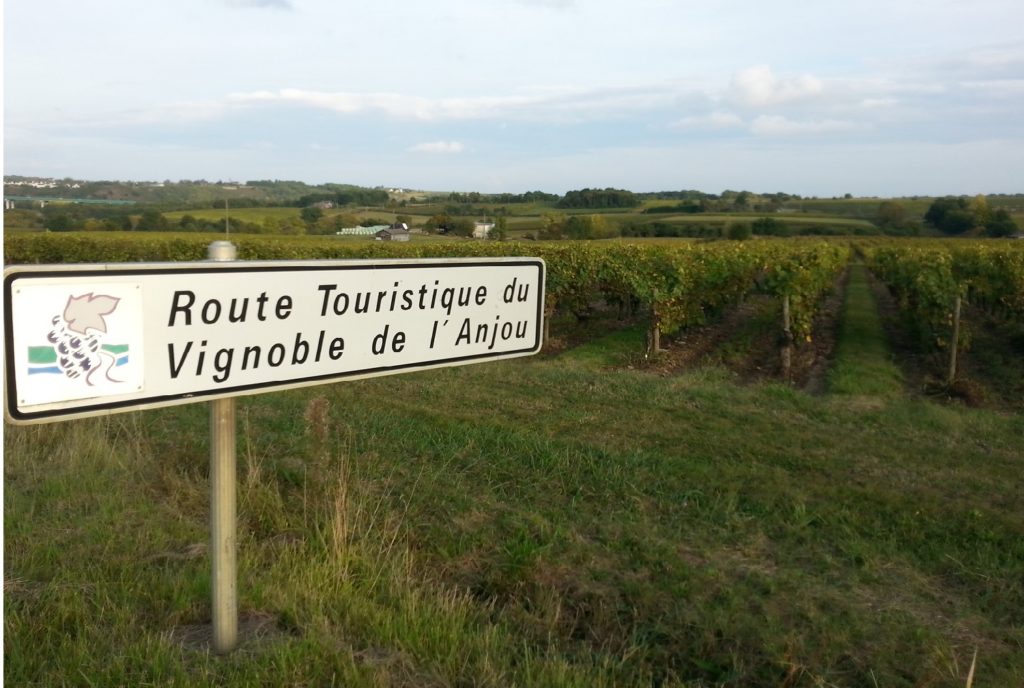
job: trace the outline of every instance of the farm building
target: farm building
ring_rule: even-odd
[[[481,238],[486,239],[493,228],[494,228],[495,224],[491,222],[478,221],[474,223],[473,236],[475,238]]]
[[[388,229],[388,226],[384,225],[373,225],[375,226],[364,227],[363,226],[343,228],[335,232],[336,235],[341,236],[371,236],[375,235],[382,230]]]
[[[410,233],[407,229],[398,229],[391,227],[381,230],[376,233],[375,236],[377,240],[386,241],[409,241]]]

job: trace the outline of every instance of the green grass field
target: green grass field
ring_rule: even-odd
[[[299,220],[300,214],[300,208],[288,207],[260,207],[256,208],[229,208],[227,212],[228,218],[247,222],[260,223],[269,218],[277,220]],[[178,211],[163,213],[170,222],[178,222],[183,216],[187,215],[204,220],[222,220],[225,216],[225,211],[222,207],[218,209],[199,209],[187,211]]]
[[[750,222],[765,217],[770,217],[787,224],[802,224],[873,228],[874,224],[865,220],[817,214],[755,213],[702,213],[700,214],[686,214],[644,215],[630,216],[630,219],[651,221],[657,220],[675,223],[692,223],[725,224],[732,222]]]
[[[231,219],[260,224],[267,219],[300,221],[300,208],[290,207],[260,207],[258,208],[230,208],[227,213]],[[331,217],[341,214],[352,215],[360,219],[375,218],[380,219],[387,223],[393,223],[398,213],[391,211],[364,209],[355,210],[342,208],[324,210],[324,217]],[[188,211],[178,211],[163,213],[170,222],[178,222],[184,215],[190,215],[198,219],[209,220],[222,220],[225,216],[225,209],[200,209]]]
[[[668,376],[648,371],[636,357],[636,331],[622,329],[560,354],[374,379],[239,399],[239,605],[248,640],[232,656],[212,656],[198,639],[209,620],[207,409],[200,404],[34,427],[5,428],[5,682],[9,685],[684,686],[965,686],[1012,686],[1024,684],[1024,423],[1019,413],[940,404],[908,393],[895,370],[869,294],[855,274],[841,332],[830,392],[816,397],[777,383],[743,384],[724,367],[700,367]]]

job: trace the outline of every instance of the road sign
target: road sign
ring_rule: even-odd
[[[535,354],[542,345],[545,265],[536,258],[486,258],[482,259],[194,263],[21,266],[4,269],[6,417],[13,423],[42,422],[193,402],[354,379]]]

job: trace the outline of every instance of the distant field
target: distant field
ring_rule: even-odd
[[[517,203],[473,203],[474,212],[458,216],[467,219],[493,218],[499,211],[506,214],[509,234],[513,238],[525,238],[543,228],[545,214],[552,213],[563,215],[602,215],[611,226],[639,225],[653,223],[676,225],[724,225],[740,222],[750,222],[767,216],[791,226],[804,227],[821,226],[834,229],[846,227],[852,230],[873,230],[880,205],[888,200],[903,206],[909,219],[920,221],[933,199],[928,197],[883,199],[873,198],[792,200],[777,211],[720,212],[702,213],[647,213],[643,211],[653,208],[679,205],[679,200],[646,200],[639,207],[630,209],[559,209],[549,202]],[[359,221],[373,220],[383,223],[394,223],[399,215],[409,216],[413,227],[422,227],[430,216],[444,214],[455,205],[465,209],[462,203],[435,203],[393,208],[337,208],[324,211],[325,219],[345,214]],[[269,220],[299,222],[301,209],[294,207],[229,208],[228,215],[234,221],[261,224]],[[1024,196],[1001,196],[988,198],[990,208],[1007,208],[1019,226],[1024,227]],[[165,217],[172,223],[176,223],[187,214],[203,220],[222,220],[226,212],[220,208],[165,212]],[[10,229],[29,229],[30,225],[16,221],[7,223]],[[406,194],[400,199],[423,198],[423,194]]]
[[[229,219],[259,224],[268,219],[281,220],[300,220],[300,209],[293,207],[261,207],[257,208],[248,208],[228,209]],[[324,211],[324,217],[330,217],[343,214],[355,216],[360,220],[371,219],[378,219],[385,223],[393,223],[398,214],[412,214],[370,209],[335,208]],[[188,215],[203,220],[222,220],[225,216],[225,211],[221,209],[201,209],[197,210],[167,212],[163,214],[171,223],[178,222],[183,216]]]
[[[916,199],[911,198],[885,199],[876,198],[872,199],[839,199],[795,200],[786,202],[783,206],[783,214],[788,217],[794,213],[806,213],[819,215],[838,216],[871,220],[877,216],[878,209],[882,202],[889,200],[903,206],[908,216],[912,218],[922,218],[932,201],[932,198],[920,197]]]
[[[706,214],[650,215],[636,215],[636,219],[651,221],[659,220],[675,223],[720,223],[752,221],[766,217],[771,217],[787,224],[805,224],[854,226],[863,227],[874,227],[873,223],[866,220],[825,215],[798,215],[767,213],[744,213],[716,214],[708,213]]]
[[[260,223],[268,218],[281,219],[299,219],[300,209],[292,207],[261,207],[259,208],[230,208],[227,212],[228,218],[247,222]],[[204,209],[163,213],[170,222],[178,222],[184,215],[189,215],[198,219],[207,220],[222,220],[225,216],[225,209]]]

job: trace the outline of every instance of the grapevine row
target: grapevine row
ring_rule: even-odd
[[[557,307],[578,312],[585,311],[594,300],[623,303],[641,303],[650,314],[654,348],[661,333],[671,334],[681,328],[704,323],[709,316],[738,302],[753,289],[789,300],[793,334],[799,340],[808,339],[815,306],[847,261],[850,251],[845,245],[825,242],[779,241],[685,243],[671,246],[610,243],[419,242],[408,244],[375,243],[357,244],[326,238],[291,238],[247,236],[236,238],[241,260],[519,256],[539,256],[547,263],[546,310],[549,317]],[[86,235],[22,234],[5,237],[5,260],[9,263],[112,262],[203,260],[210,238],[193,235]]]
[[[1004,317],[1024,318],[1024,246],[1007,242],[927,242],[911,244],[883,243],[862,248],[870,267],[888,286],[901,307],[916,325],[925,348],[948,348],[958,298],[967,298],[972,302]],[[966,330],[962,330],[957,345],[963,345],[967,339]]]

